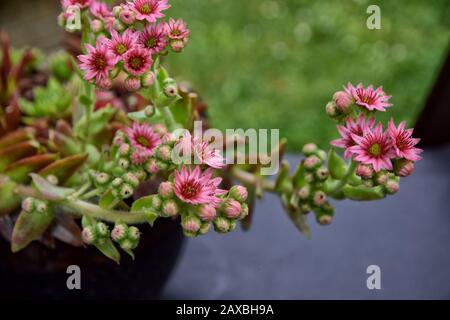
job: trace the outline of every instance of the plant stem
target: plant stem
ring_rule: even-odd
[[[105,221],[114,223],[119,221],[124,223],[131,224],[136,224],[145,223],[146,221],[145,217],[143,212],[125,212],[121,211],[111,210],[104,209],[94,204],[76,199],[66,201],[62,204],[67,207],[87,216]]]
[[[275,182],[264,179],[262,179],[259,177],[251,173],[237,168],[233,168],[231,172],[233,177],[245,184],[251,185],[255,187],[259,185],[264,191],[273,192],[275,192]]]
[[[173,115],[169,107],[167,106],[166,106],[162,108],[162,112],[165,119],[166,124],[170,132],[171,131],[176,130],[177,124]]]
[[[326,193],[330,196],[334,196],[335,195],[347,184],[348,180],[353,173],[356,168],[356,162],[353,160],[351,160],[351,162],[346,174],[345,175],[339,182],[337,185],[336,185],[330,190]]]

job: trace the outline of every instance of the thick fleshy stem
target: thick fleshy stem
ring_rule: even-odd
[[[354,160],[351,160],[351,162],[348,168],[347,172],[343,178],[339,181],[339,183],[334,186],[329,190],[327,190],[327,195],[332,196],[336,195],[337,193],[341,191],[341,190],[347,183],[350,177],[354,172],[356,168],[357,164]]]
[[[259,186],[265,191],[276,193],[275,188],[275,182],[264,179],[262,179],[259,177],[251,173],[237,168],[233,168],[231,172],[232,172],[232,176],[242,183],[245,184],[255,186]]]

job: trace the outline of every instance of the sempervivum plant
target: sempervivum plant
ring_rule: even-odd
[[[263,174],[267,156],[282,158],[286,145],[286,140],[278,141],[269,153],[245,152],[248,141],[242,137],[228,136],[219,141],[204,138],[195,134],[195,121],[203,118],[204,107],[195,93],[176,83],[161,64],[167,54],[182,52],[188,43],[190,32],[182,19],[165,18],[169,0],[135,0],[110,8],[103,2],[63,0],[59,22],[67,31],[81,31],[83,53],[77,57],[76,63],[62,53],[54,57],[49,64],[49,76],[44,85],[33,89],[26,95],[2,94],[2,106],[14,102],[17,106],[15,130],[0,138],[0,229],[15,251],[23,249],[33,240],[48,242],[55,238],[76,245],[86,244],[95,246],[105,255],[118,262],[120,258],[120,249],[132,256],[140,238],[139,224],[152,224],[158,218],[179,219],[185,236],[194,237],[213,231],[224,233],[234,230],[239,220],[244,230],[249,228],[255,197],[260,197],[267,191],[279,195],[288,216],[302,233],[309,234],[308,213],[313,212],[319,224],[331,224],[334,212],[330,199],[376,200],[398,191],[400,178],[411,174],[421,151],[415,147],[418,142],[404,123],[396,125],[392,119],[385,127],[376,121],[376,113],[387,111],[390,97],[380,88],[347,85],[343,91],[338,91],[326,107],[327,114],[336,121],[340,138],[331,142],[332,148],[328,153],[311,143],[303,147],[305,158],[292,173],[287,162],[283,161],[274,180]],[[243,149],[246,162],[234,161]],[[156,192],[148,193],[147,184],[158,185]],[[343,148],[343,158],[336,152]],[[242,185],[232,185],[236,180]]]

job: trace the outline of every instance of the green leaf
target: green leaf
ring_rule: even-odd
[[[89,122],[87,120],[86,114],[83,115],[76,124],[74,128],[74,131],[77,136],[83,137],[86,126],[89,126],[89,133],[91,136],[99,133],[103,131],[106,127],[106,126],[114,115],[117,109],[111,107],[110,105],[106,107],[102,108],[97,111],[92,113]]]
[[[43,196],[47,199],[53,201],[61,201],[65,199],[70,195],[76,191],[74,189],[59,187],[54,185],[49,182],[44,178],[35,173],[31,173],[30,175],[33,181],[34,185]]]
[[[345,161],[337,154],[334,148],[333,148],[329,150],[328,161],[328,166],[330,174],[334,179],[340,180],[344,178],[346,174],[347,170],[347,165]]]
[[[152,208],[152,200],[154,196],[150,195],[151,196],[146,196],[139,199],[133,202],[131,209],[132,212],[144,212],[145,217],[148,223],[152,226],[153,226],[154,221],[158,218],[158,214],[153,211]]]
[[[39,173],[40,176],[45,177],[51,175],[56,176],[58,180],[58,184],[63,185],[80,167],[87,159],[87,154],[80,154],[78,155],[70,156],[56,161],[42,169]]]
[[[47,211],[42,213],[36,211],[30,213],[23,211],[20,214],[15,224],[13,231],[11,243],[11,248],[12,252],[17,252],[21,250],[27,246],[31,241],[39,239],[42,234],[49,226],[53,220],[54,216],[54,210],[52,206],[48,205],[47,207]]]
[[[40,154],[31,157],[25,158],[10,165],[5,169],[5,174],[13,180],[20,183],[24,184],[29,182],[30,178],[29,174],[40,170],[56,160],[58,155],[52,154]]]
[[[15,192],[15,188],[18,186],[15,182],[3,176],[0,176],[0,216],[7,214],[9,214],[20,206],[21,199]]]
[[[364,186],[354,187],[355,186],[345,185],[342,190],[345,196],[350,199],[352,200],[361,201],[367,201],[383,199],[385,195],[381,186],[374,187],[372,188],[368,188]]]
[[[111,189],[110,189],[104,193],[100,198],[99,202],[99,206],[105,209],[109,209],[113,208],[117,205],[120,200],[121,199],[117,199],[112,193]]]
[[[161,112],[157,109],[156,109],[154,114],[150,117],[146,116],[145,114],[145,110],[144,110],[128,113],[128,116],[131,120],[139,122],[145,122],[149,124],[154,124],[161,123],[165,120]]]
[[[116,247],[114,245],[111,239],[107,239],[104,243],[101,244],[97,244],[94,246],[106,256],[117,263],[118,265],[120,262],[120,254]]]
[[[291,183],[289,178],[289,174],[290,168],[289,164],[286,160],[281,163],[281,167],[279,173],[275,182],[275,191],[280,192],[286,192],[290,190],[291,188]]]
[[[306,170],[303,164],[303,162],[301,162],[298,166],[293,176],[293,184],[296,189],[300,188],[306,185],[305,176]]]

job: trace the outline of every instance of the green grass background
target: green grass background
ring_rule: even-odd
[[[325,0],[317,1],[293,0],[171,0],[172,7],[167,14],[176,17],[182,17],[188,24],[192,32],[191,41],[183,54],[170,56],[167,61],[170,71],[179,80],[187,80],[199,91],[209,105],[212,124],[220,129],[233,128],[280,128],[280,135],[288,138],[290,151],[298,151],[303,143],[314,141],[324,146],[336,135],[335,126],[324,114],[324,107],[334,92],[347,82],[382,85],[387,93],[393,95],[391,101],[395,104],[383,118],[393,115],[398,120],[405,119],[409,125],[413,125],[422,107],[447,51],[450,32],[450,0],[421,1],[417,0],[376,1],[352,0]],[[381,7],[381,30],[368,30],[366,26],[367,8],[371,3]]]

